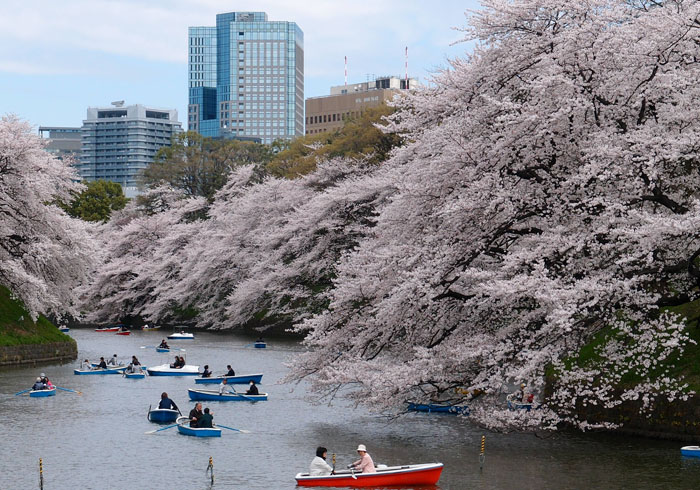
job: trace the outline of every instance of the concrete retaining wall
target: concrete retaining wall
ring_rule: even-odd
[[[42,344],[36,344],[12,346],[0,346],[0,366],[14,366],[50,362],[61,362],[77,359],[77,343],[74,341]]]

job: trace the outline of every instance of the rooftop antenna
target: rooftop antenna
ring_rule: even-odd
[[[408,49],[406,45],[405,50],[405,89],[409,90],[408,89],[409,87],[408,72]]]
[[[116,107],[123,107],[123,106],[125,102],[124,100],[119,100],[121,101],[115,101],[111,102],[111,106],[112,105]]]
[[[345,86],[347,89],[347,56],[345,56],[345,69],[344,73],[345,77]]]

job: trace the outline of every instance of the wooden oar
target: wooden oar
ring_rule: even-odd
[[[57,386],[54,387],[57,389],[58,389],[69,392],[75,393],[79,395],[82,395],[82,392],[75,390],[65,388]]]
[[[238,429],[230,427],[216,423],[216,427],[219,427],[242,433],[250,433],[250,431],[246,430]]]
[[[169,429],[175,427],[180,424],[178,424],[176,423],[162,428],[150,431],[145,432],[145,434],[152,434]]]
[[[33,388],[29,388],[31,389],[28,389],[21,391],[17,393],[15,393],[15,396],[23,394],[33,390]]]

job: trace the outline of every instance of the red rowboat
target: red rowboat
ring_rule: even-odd
[[[130,335],[131,332],[127,330],[128,331],[120,331],[116,332],[116,335]]]
[[[439,479],[443,468],[443,463],[433,463],[429,464],[421,464],[385,467],[378,467],[376,473],[354,473],[349,470],[338,470],[335,475],[321,476],[311,476],[307,473],[300,473],[295,476],[298,486],[313,487],[364,487],[410,485],[435,485]]]
[[[100,328],[94,330],[97,332],[116,332],[120,330],[120,327],[108,327],[106,328]]]

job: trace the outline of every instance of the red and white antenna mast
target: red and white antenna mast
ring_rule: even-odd
[[[409,90],[408,70],[408,49],[406,45],[405,50],[405,89]]]
[[[345,77],[345,87],[347,87],[347,56],[345,56],[345,69],[344,73]]]

